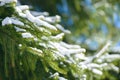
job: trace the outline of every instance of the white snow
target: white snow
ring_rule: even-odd
[[[22,37],[25,38],[33,38],[32,34],[28,33],[27,31],[26,33],[22,33]]]
[[[41,31],[39,32],[48,33],[46,34],[50,34],[52,33],[48,30],[42,27],[35,27],[39,30]]]
[[[16,32],[25,32],[26,30],[15,26],[14,27],[16,30]]]
[[[66,48],[69,48],[67,49],[71,48],[75,49],[79,49],[81,47],[78,45],[71,45],[64,42],[60,42],[60,44]]]
[[[104,52],[105,54],[105,50],[106,52],[108,48],[111,44],[111,42],[109,40],[106,45],[95,55],[96,58],[100,57]]]
[[[76,49],[72,48],[67,49],[67,48],[63,46],[59,43],[55,42],[50,42],[49,40],[49,44],[56,48],[60,54],[61,53],[63,55],[71,56],[69,55],[74,54],[76,54],[85,52],[85,49],[81,48]]]
[[[61,21],[61,17],[58,15],[56,15],[55,18],[56,22],[60,22]]]
[[[42,36],[41,39],[44,40],[48,40],[50,39],[46,36]]]
[[[2,6],[6,4],[6,3],[10,3],[15,2],[17,3],[17,0],[0,0],[1,4],[0,2],[0,6]]]
[[[72,33],[68,30],[65,30],[60,24],[56,24],[56,27],[63,32],[68,34]]]
[[[22,10],[29,9],[29,7],[27,6],[18,6],[16,7],[15,8],[19,15],[20,16],[24,18],[26,18],[26,14],[22,12],[24,11]]]
[[[40,53],[43,53],[43,51],[39,49],[30,47],[32,49]]]
[[[35,18],[28,10],[25,11],[27,19],[32,22],[34,22]]]
[[[110,62],[116,59],[120,59],[120,54],[109,54],[111,55],[108,54],[106,55],[104,55],[99,58],[102,60],[106,60]]]
[[[85,74],[83,74],[81,78],[83,78],[80,80],[87,80],[86,77],[87,79],[87,75]]]
[[[35,17],[38,18],[42,20],[44,20],[46,18],[42,15]]]
[[[57,76],[59,76],[59,73],[57,72],[53,74],[49,77],[51,78]]]
[[[37,24],[39,26],[43,26],[52,30],[57,30],[57,28],[50,24],[44,21],[40,20],[41,19],[34,17],[28,10],[24,13],[26,13],[26,16],[28,20],[32,22]]]
[[[38,25],[43,26],[52,30],[58,31],[57,30],[57,28],[50,24],[37,18],[33,21]]]
[[[20,13],[22,13],[22,10],[20,8],[16,7],[15,6],[16,11]]]
[[[98,64],[94,63],[89,63],[91,64],[87,64],[86,66],[91,69],[94,68],[98,68],[102,67]]]
[[[19,13],[19,17],[20,16],[24,18],[26,18],[26,14],[22,13]]]
[[[100,67],[104,67],[108,66],[108,63],[104,63],[100,65]]]
[[[22,44],[17,45],[20,47],[22,47]]]
[[[32,15],[37,16],[48,16],[50,14],[47,12],[42,12],[30,11]]]
[[[16,25],[24,26],[24,23],[16,19],[11,19],[12,23]]]
[[[92,72],[96,74],[101,75],[103,74],[102,71],[101,71],[97,69],[92,69]]]
[[[2,22],[2,26],[9,25],[9,24],[13,24],[17,25],[24,26],[24,23],[16,19],[10,18],[11,17],[6,17]]]
[[[119,67],[116,66],[112,64],[109,66],[115,71],[119,73]]]
[[[76,54],[75,57],[77,59],[85,60],[86,58],[84,54]]]
[[[47,48],[47,45],[44,43],[39,43],[40,46]]]
[[[34,38],[34,41],[38,41],[38,38]]]
[[[68,53],[72,53],[70,54],[75,53],[81,53],[85,52],[85,49],[81,49],[83,48],[79,49],[70,49],[69,48]]]
[[[53,56],[55,56],[57,60],[58,58],[59,57],[65,58],[65,56],[61,54],[61,53],[57,51],[52,51],[56,54]]]
[[[89,68],[85,65],[83,64],[79,66],[84,70],[84,69],[88,69]]]
[[[25,5],[21,5],[23,6],[19,6],[15,7],[18,8],[23,11],[26,10],[30,9],[29,8],[29,6]]]
[[[8,25],[13,23],[12,22],[10,18],[8,17],[6,17],[2,22],[2,26]]]
[[[61,17],[57,15],[54,17],[45,17],[44,20],[50,23],[60,22],[61,21]]]
[[[59,80],[67,80],[69,79],[65,79],[64,77],[59,77]]]
[[[55,36],[51,36],[52,39],[59,39],[59,40],[63,38],[64,34],[65,33],[61,33]]]

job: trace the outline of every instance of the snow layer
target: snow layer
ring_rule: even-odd
[[[57,50],[58,50],[58,52],[63,55],[64,55],[64,56],[67,55],[67,56],[70,56],[71,54],[80,54],[80,53],[84,53],[85,52],[85,49],[82,48],[69,48],[69,47],[67,48],[61,45],[61,42],[58,43],[57,42],[49,42],[50,45],[54,47],[56,47]],[[71,46],[70,47],[71,47]]]
[[[10,3],[15,2],[17,3],[17,0],[0,0],[1,4],[0,2],[0,6],[2,6],[6,4],[6,3]]]
[[[33,38],[32,34],[28,33],[27,31],[26,33],[22,33],[22,37],[25,38]]]
[[[64,34],[65,33],[61,33],[55,36],[51,36],[52,39],[59,39],[59,40],[63,38]]]
[[[63,32],[68,34],[72,33],[68,30],[65,30],[60,24],[56,24],[56,27]]]
[[[24,23],[16,19],[10,18],[11,17],[6,17],[2,22],[2,26],[9,25],[9,24],[13,24],[17,25],[24,26]]]
[[[35,48],[29,47],[32,49],[40,53],[43,53],[42,50]]]
[[[14,26],[14,28],[15,28],[17,32],[25,32],[27,30]]]
[[[61,21],[61,17],[57,15],[54,17],[48,17],[44,18],[44,20],[50,23],[54,23],[59,22]],[[40,17],[39,16],[39,18],[40,18]]]
[[[59,80],[67,80],[69,79],[65,79],[64,77],[59,77]]]
[[[8,17],[6,17],[2,22],[2,26],[8,25],[13,23],[12,22],[10,18]]]
[[[23,6],[18,6],[16,7],[23,11],[24,10],[28,10],[29,8],[29,6],[25,5],[21,5]]]
[[[103,74],[102,71],[101,71],[97,69],[92,69],[92,72],[96,74],[101,75]]]
[[[35,17],[27,10],[26,12],[26,16],[28,20],[34,23],[35,23],[40,26],[43,26],[52,30],[57,30],[57,28],[50,24],[44,21],[40,20],[40,19]]]
[[[37,16],[42,16],[40,15],[44,16],[48,16],[50,14],[47,12],[42,12],[30,11],[32,15]]]

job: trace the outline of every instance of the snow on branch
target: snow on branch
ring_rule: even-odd
[[[2,20],[2,25],[0,26],[4,26],[8,25],[13,24],[14,30],[16,30],[16,33],[20,33],[12,36],[15,36],[16,38],[20,38],[20,40],[18,46],[19,47],[22,49],[21,47],[25,48],[29,52],[39,56],[41,58],[39,58],[42,63],[41,65],[45,67],[47,72],[49,67],[57,73],[51,74],[49,78],[58,77],[58,80],[67,80],[68,75],[66,78],[65,77],[60,75],[65,75],[61,73],[60,74],[59,76],[59,71],[62,70],[64,71],[64,67],[67,73],[71,72],[70,73],[73,77],[81,79],[82,78],[84,78],[84,80],[87,78],[89,73],[96,74],[100,76],[104,74],[104,70],[108,70],[111,69],[117,72],[118,72],[119,68],[115,65],[112,62],[112,61],[120,59],[120,54],[108,54],[107,51],[108,50],[111,43],[112,42],[108,42],[99,52],[92,56],[85,56],[85,55],[86,49],[82,48],[78,45],[69,44],[63,41],[63,38],[66,32],[67,34],[71,33],[70,31],[65,29],[59,24],[57,23],[62,20],[61,19],[59,15],[49,17],[47,13],[34,12],[30,12],[29,9],[30,8],[26,5],[22,6],[13,7],[16,11],[15,15],[14,12],[11,17],[5,16],[7,17]],[[5,3],[17,2],[17,0],[2,0],[0,4],[0,6],[3,5],[7,4]],[[60,32],[57,33],[57,30],[60,30]],[[90,72],[86,72],[87,69]],[[18,37],[18,36],[22,36],[23,37]],[[29,60],[32,61],[32,59]],[[26,42],[21,42],[24,41]],[[17,17],[16,15],[17,13]],[[24,29],[23,27],[24,25]],[[83,74],[82,72],[83,70]]]
[[[12,3],[13,2],[17,3],[17,0],[0,0],[0,6],[2,6],[8,3]]]
[[[6,17],[2,22],[2,26],[9,25],[9,24],[13,24],[17,25],[24,26],[24,23],[15,18],[15,19],[10,17]]]

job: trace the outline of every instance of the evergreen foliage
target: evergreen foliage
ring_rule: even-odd
[[[60,21],[60,16],[57,15],[53,17],[43,15],[45,14],[39,14],[39,16],[32,15],[30,11],[28,6],[25,5],[21,6],[16,6],[16,0],[2,0],[0,4],[0,80],[101,80],[107,78],[111,80],[115,80],[120,79],[110,73],[111,70],[115,72],[117,74],[119,74],[119,69],[117,66],[119,65],[120,55],[118,54],[112,54],[110,55],[108,50],[111,43],[112,42],[109,42],[98,52],[93,56],[89,56],[87,57],[82,53],[85,53],[85,49],[80,47],[79,45],[73,45],[65,43],[63,40],[64,35],[66,34],[66,35],[70,33],[69,31],[64,29],[59,23]]]
[[[80,44],[82,47],[86,48],[89,53],[93,54],[93,52],[95,52],[101,49],[101,48],[108,40],[112,40],[112,47],[115,47],[116,49],[116,45],[119,45],[120,37],[119,39],[120,32],[119,34],[120,28],[120,5],[120,1],[118,0],[71,0],[51,0],[53,1],[47,0],[26,0],[20,0],[21,4],[28,4],[32,6],[32,9],[39,11],[47,11],[51,15],[60,14],[58,15],[62,16],[62,22],[61,22],[64,27],[70,29],[72,32],[72,34],[68,36],[66,36],[66,41],[69,42]]]

